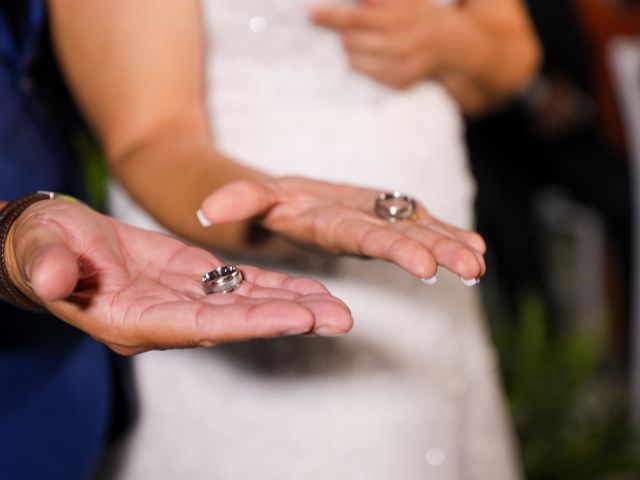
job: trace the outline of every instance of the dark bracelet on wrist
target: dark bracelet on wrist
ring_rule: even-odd
[[[10,279],[6,263],[5,254],[6,241],[11,227],[26,208],[35,203],[44,200],[57,198],[56,194],[49,192],[38,192],[23,196],[8,203],[0,210],[0,301],[4,301],[22,309],[40,313],[46,312],[46,309],[35,303],[21,292],[13,283]]]

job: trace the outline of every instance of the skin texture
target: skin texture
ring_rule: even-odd
[[[283,246],[277,238],[318,245],[332,252],[370,256],[395,262],[417,277],[431,277],[438,263],[466,278],[478,277],[484,273],[484,242],[477,235],[442,224],[421,207],[421,222],[388,224],[372,216],[373,200],[378,192],[361,187],[330,184],[309,179],[273,178],[239,164],[221,154],[216,148],[204,109],[203,36],[198,2],[194,0],[115,0],[107,3],[96,0],[50,0],[54,41],[66,75],[79,102],[103,144],[112,170],[133,197],[165,227],[190,240],[229,252],[241,252],[249,248],[273,253]],[[276,235],[260,245],[252,245],[250,231],[257,224]],[[214,225],[206,230],[197,221],[196,212],[200,207]],[[234,199],[233,215],[225,205],[229,197]],[[350,226],[338,235],[335,229]]]
[[[539,67],[541,50],[529,20],[519,0],[462,0],[451,6],[440,6],[430,0],[364,0],[354,5],[316,7],[309,14],[316,24],[335,30],[341,37],[353,68],[393,88],[409,88],[424,79],[436,79],[446,87],[464,111],[471,115],[480,113],[518,92]]]
[[[246,279],[233,293],[205,295],[200,282],[201,275],[223,264],[216,257],[204,250],[189,246],[171,237],[130,227],[98,213],[81,204],[58,200],[47,200],[30,205],[12,226],[4,253],[11,280],[27,296],[70,324],[86,332],[122,355],[132,355],[153,349],[211,347],[222,343],[297,334],[339,335],[351,329],[352,321],[348,308],[316,281],[267,271],[248,266],[238,266]]]

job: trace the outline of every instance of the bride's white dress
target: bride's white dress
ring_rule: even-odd
[[[130,443],[118,478],[135,479],[359,479],[376,480],[461,479],[496,480],[517,478],[519,474],[496,371],[496,360],[483,323],[476,289],[465,288],[459,279],[441,269],[437,285],[428,287],[395,266],[382,262],[353,259],[327,260],[310,254],[287,266],[287,271],[317,277],[350,305],[356,322],[352,333],[340,338],[290,338],[219,347],[215,349],[147,353],[135,359],[141,398],[141,417]],[[460,114],[441,86],[428,81],[402,93],[388,89],[350,70],[336,34],[313,26],[305,15],[309,0],[204,0],[203,16],[208,34],[208,108],[218,147],[232,158],[276,175],[300,175],[409,193],[420,199],[434,214],[456,225],[470,227],[474,188],[466,165]],[[126,221],[150,227],[149,220],[116,185],[112,191],[113,213]]]

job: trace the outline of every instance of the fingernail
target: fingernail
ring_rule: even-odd
[[[213,225],[211,221],[205,216],[203,211],[199,208],[196,213],[196,215],[201,225],[206,228],[210,227]]]
[[[465,279],[462,277],[460,277],[461,280],[464,285],[468,287],[472,287],[479,284],[480,283],[480,279],[479,278]]]
[[[316,329],[315,328],[315,332],[318,336],[327,337],[336,337],[344,335],[344,332],[339,332],[327,327],[320,327]]]
[[[432,276],[432,277],[420,279],[426,285],[433,285],[437,283],[437,280],[438,282],[437,276]]]

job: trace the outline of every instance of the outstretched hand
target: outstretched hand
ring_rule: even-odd
[[[223,264],[216,257],[202,249],[189,246],[173,238],[124,225],[83,205],[62,200],[46,200],[31,205],[12,226],[5,253],[11,279],[24,294],[59,317],[103,342],[118,353],[129,355],[153,349],[212,346],[222,343],[251,339],[310,333],[322,335],[336,335],[350,330],[352,320],[348,308],[316,281],[293,277],[248,266],[239,266],[246,280],[233,293],[205,295],[201,283],[201,275]]]
[[[451,226],[435,218],[419,204],[417,221],[400,221],[392,223],[376,217],[373,212],[375,198],[380,192],[369,189],[329,183],[301,178],[280,178],[261,182],[245,180],[230,183],[217,190],[204,201],[199,215],[214,224],[233,222],[256,217],[265,228],[299,242],[317,245],[333,252],[384,259],[398,265],[410,273],[422,279],[433,279],[439,264],[463,278],[470,280],[482,276],[485,271],[484,253],[486,246],[478,234]]]

